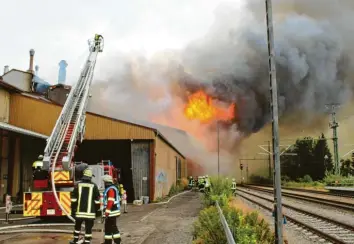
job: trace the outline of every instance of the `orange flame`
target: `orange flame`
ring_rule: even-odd
[[[207,123],[213,120],[229,120],[235,117],[234,111],[235,105],[231,104],[227,109],[220,107],[213,103],[212,99],[206,94],[202,91],[199,91],[189,96],[188,101],[184,109],[184,113],[187,118],[191,120],[198,120],[203,123]]]

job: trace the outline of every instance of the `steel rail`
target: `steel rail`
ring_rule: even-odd
[[[305,228],[323,238],[334,243],[339,244],[347,244],[347,243],[331,235],[312,226],[307,224],[304,222],[292,217],[291,216],[287,214],[283,214],[287,219],[296,224]],[[291,209],[304,214],[329,223],[332,224],[340,226],[341,228],[348,229],[352,231],[354,231],[354,227],[350,225],[340,222],[333,220],[329,218],[312,213],[286,204],[282,204],[286,208]],[[242,194],[237,195],[255,204],[260,206],[265,209],[273,213],[273,209],[265,205]],[[237,189],[237,191],[248,194],[267,201],[269,202],[273,202],[273,200],[248,192]]]
[[[345,210],[354,212],[354,205],[350,203],[339,201],[321,198],[317,197],[301,195],[301,194],[283,192],[282,194],[283,196],[292,198],[311,202],[315,203],[329,206],[339,208]],[[243,187],[246,188],[251,189],[262,192],[273,193],[273,190],[260,188],[259,187],[247,186],[248,187]]]

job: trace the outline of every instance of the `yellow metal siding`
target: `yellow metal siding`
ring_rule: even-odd
[[[154,131],[150,129],[130,124],[122,122],[116,121],[106,118],[90,114],[87,114],[86,123],[86,131],[85,138],[91,140],[96,139],[154,139],[155,135]]]
[[[185,177],[185,161],[181,155],[177,152],[163,140],[159,136],[156,139],[156,147],[155,151],[156,155],[155,178],[156,182],[155,183],[155,199],[164,196],[168,194],[171,186],[176,183],[176,157],[180,159],[181,161],[182,172],[181,173],[182,177]],[[158,176],[162,174],[166,177],[164,181],[158,180]]]
[[[10,116],[10,124],[46,135],[50,135],[56,121],[60,114],[62,107],[27,97],[17,94],[11,95],[10,108],[11,113]],[[102,139],[154,139],[155,135],[153,130],[146,128],[110,119],[87,113],[87,115],[85,139],[97,140]]]
[[[9,119],[9,112],[10,96],[9,92],[8,92],[5,90],[0,88],[0,122],[3,122],[8,123]]]
[[[10,119],[9,123],[15,126],[33,131],[39,133],[46,135],[50,135],[53,128],[57,119],[60,115],[61,107],[47,103],[39,101],[35,99],[29,98],[19,94],[11,94],[10,105]]]

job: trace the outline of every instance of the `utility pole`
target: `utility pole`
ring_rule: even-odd
[[[274,176],[274,203],[276,208],[275,213],[275,244],[283,244],[283,223],[281,191],[281,179],[280,162],[279,143],[278,112],[277,84],[276,73],[276,66],[274,56],[275,56],[274,45],[274,37],[272,13],[272,0],[265,0],[266,10],[267,37],[268,44],[269,66],[270,95],[271,95],[270,107],[272,118],[272,140],[273,148]]]
[[[330,103],[332,104],[326,104],[326,108],[329,109],[331,109],[331,120],[329,124],[329,126],[333,131],[333,137],[334,157],[334,167],[335,173],[336,175],[340,175],[339,157],[338,146],[338,137],[337,133],[338,123],[336,120],[336,109],[341,105],[334,103]]]
[[[218,168],[218,178],[220,175],[220,144],[219,129],[219,121],[217,121],[217,144],[218,150],[217,148],[218,152],[217,160]]]
[[[268,161],[269,175],[269,179],[271,180],[273,179],[272,176],[271,159],[271,154],[269,153],[268,156]],[[268,153],[269,151],[270,153],[271,148],[270,141],[266,141],[268,142]]]

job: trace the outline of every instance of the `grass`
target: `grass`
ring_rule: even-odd
[[[295,188],[305,189],[320,190],[324,191],[325,189],[325,185],[324,183],[319,181],[309,182],[302,182],[291,181],[287,182],[282,182],[282,184],[284,187]]]
[[[337,186],[350,187],[354,187],[354,176],[349,176],[347,177],[335,175],[327,175],[324,180],[324,183],[328,186]]]

